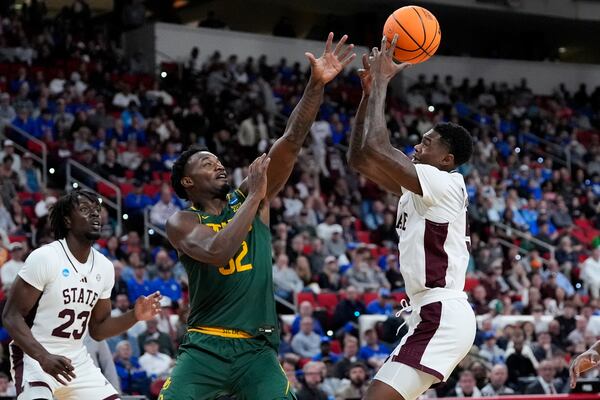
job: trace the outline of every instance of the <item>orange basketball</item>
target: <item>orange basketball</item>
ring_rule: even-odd
[[[399,34],[394,55],[394,60],[398,62],[409,62],[413,64],[420,63],[427,60],[435,53],[439,46],[441,38],[441,30],[438,22],[435,16],[430,12],[424,8],[417,6],[405,6],[394,11],[388,18],[385,24],[383,33],[388,39],[388,48],[395,34]]]

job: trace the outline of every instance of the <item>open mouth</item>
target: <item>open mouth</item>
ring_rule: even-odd
[[[97,228],[101,228],[101,224],[100,221],[94,221],[91,223],[92,227]]]
[[[217,179],[220,179],[227,180],[227,174],[224,172],[217,174]]]

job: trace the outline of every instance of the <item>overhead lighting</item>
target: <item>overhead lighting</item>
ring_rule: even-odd
[[[558,50],[559,53],[562,54],[566,53],[567,49],[564,47],[559,47]]]

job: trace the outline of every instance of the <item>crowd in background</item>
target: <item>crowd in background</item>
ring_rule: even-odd
[[[123,190],[123,210],[130,216],[119,236],[114,211],[104,206],[102,237],[96,247],[115,264],[114,316],[127,311],[139,296],[160,290],[164,297],[162,315],[155,321],[137,324],[127,333],[103,343],[89,343],[104,371],[123,392],[156,396],[176,357],[176,347],[186,330],[187,277],[172,248],[164,239],[154,235],[150,248],[143,245],[143,213],[148,208],[151,223],[162,227],[170,215],[186,206],[168,186],[169,170],[180,152],[193,143],[206,144],[227,167],[234,187],[246,176],[248,164],[282,134],[286,119],[301,97],[308,72],[303,67],[261,57],[242,60],[193,48],[182,69],[163,64],[163,78],[147,74],[137,55],[129,59],[101,29],[91,30],[87,3],[77,0],[54,19],[48,19],[36,1],[24,13],[0,15],[0,120],[24,131],[48,145],[50,165],[55,171],[44,186],[36,149],[8,127],[0,151],[0,271],[2,303],[29,251],[53,240],[48,228],[48,210],[64,188],[64,165],[67,159],[76,160]],[[476,141],[473,159],[461,168],[469,193],[472,253],[468,271],[469,297],[481,323],[473,350],[460,364],[448,383],[436,389],[438,396],[489,395],[512,393],[553,393],[566,391],[567,361],[600,338],[600,141],[600,89],[582,86],[573,94],[560,85],[551,96],[536,96],[524,82],[516,86],[479,80],[455,82],[451,76],[418,76],[418,66],[404,79],[405,91],[388,98],[387,122],[394,145],[409,155],[422,135],[438,121],[454,121],[468,128]],[[396,199],[349,169],[344,157],[361,88],[355,71],[347,70],[326,88],[323,105],[287,186],[271,204],[275,295],[298,306],[292,325],[283,324],[280,353],[284,369],[299,399],[359,399],[371,378],[406,331],[395,334],[403,319],[394,317],[405,288],[397,258]],[[1,329],[0,394],[8,384],[7,334]],[[358,322],[363,314],[388,316],[360,336]],[[505,323],[505,316],[531,315],[530,321]],[[327,305],[319,300],[334,292]],[[294,313],[281,305],[281,314]]]

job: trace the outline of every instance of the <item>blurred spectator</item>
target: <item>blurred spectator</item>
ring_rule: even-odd
[[[163,297],[168,297],[171,301],[175,303],[179,301],[182,297],[182,289],[181,285],[175,278],[173,274],[173,268],[167,265],[161,265],[158,270],[158,276],[154,280],[150,282],[151,288],[151,292],[159,291]]]
[[[0,230],[8,234],[12,234],[15,230],[16,226],[9,211],[4,205],[4,201],[5,196],[0,196]],[[0,183],[3,183],[2,179],[0,177]]]
[[[3,264],[0,269],[0,276],[4,292],[7,293],[16,278],[19,271],[24,264],[25,248],[24,244],[20,242],[13,242],[8,247],[10,254],[11,259]]]
[[[3,148],[0,152],[0,160],[4,160],[5,156],[12,156],[12,168],[15,172],[19,172],[21,169],[21,158],[15,151],[15,144],[11,139],[6,139],[3,143]]]
[[[347,378],[347,374],[348,370],[353,363],[360,361],[358,353],[359,351],[358,339],[355,337],[350,335],[346,335],[343,340],[343,351],[341,359],[335,364],[336,372],[336,376],[341,379]]]
[[[7,93],[0,93],[0,122],[9,123],[13,121],[16,117],[16,112],[14,108],[10,103],[10,95]]]
[[[319,287],[323,290],[336,291],[340,289],[341,285],[341,278],[339,272],[339,268],[336,256],[328,256],[325,258],[323,270],[318,276],[318,281]]]
[[[175,203],[172,196],[171,189],[166,185],[161,188],[160,199],[151,209],[150,215],[150,219],[152,223],[160,227],[164,227],[169,217],[181,209]]]
[[[507,395],[511,395],[515,394],[514,390],[506,386],[506,384],[508,377],[508,372],[507,367],[503,364],[497,364],[492,367],[490,374],[490,382],[485,386],[481,390],[481,395],[484,397],[502,396]]]
[[[134,275],[127,283],[129,298],[130,303],[134,304],[139,296],[149,296],[152,292],[152,285],[150,281],[146,278],[146,272],[145,267],[142,263],[134,267]]]
[[[514,333],[512,339],[514,348],[506,353],[506,363],[509,373],[509,377],[508,381],[512,387],[517,387],[519,378],[523,377],[534,376],[535,374],[535,367],[532,360],[532,356],[527,355],[523,353],[524,345],[524,337],[523,332],[519,331]],[[527,346],[527,350],[531,351]]]
[[[121,295],[126,297],[127,304],[129,304],[128,295],[128,289],[126,281],[122,276],[124,266],[117,258],[113,259],[113,264],[115,272],[115,282],[112,289],[111,294],[111,300],[116,303],[117,296]],[[117,242],[117,238],[113,237],[108,241],[112,240],[114,244]],[[127,305],[125,308],[126,309],[130,307]]]
[[[288,256],[284,254],[280,254],[277,258],[276,262],[273,266],[273,278],[275,290],[275,294],[289,301],[293,301],[293,294],[301,291],[304,285],[298,276],[295,270],[289,267],[289,260]]]
[[[40,169],[34,166],[32,154],[27,152],[23,156],[22,163],[22,167],[19,172],[20,178],[20,184],[23,189],[28,192],[32,193],[36,193],[40,192],[42,188],[42,182]]]
[[[144,345],[148,339],[152,339],[156,340],[159,346],[158,351],[171,357],[175,356],[173,344],[170,337],[166,334],[158,330],[158,322],[155,318],[146,322],[146,330],[139,335],[138,340],[138,344],[141,354],[145,351]]]
[[[472,371],[466,370],[460,373],[460,377],[458,383],[455,388],[448,393],[448,397],[482,397],[482,394],[476,385],[476,381]]]
[[[381,367],[391,352],[388,347],[380,343],[376,329],[367,329],[364,334],[364,345],[360,349],[359,354],[359,358],[363,360],[372,368],[376,371]]]
[[[145,372],[141,367],[136,357],[132,356],[132,351],[129,342],[125,341],[122,341],[118,343],[115,356],[115,363],[118,376],[120,380],[122,393],[126,394],[141,393],[147,393],[150,382]]]
[[[589,291],[592,298],[596,299],[600,297],[600,246],[596,246],[592,251],[591,256],[586,259],[583,263],[582,268],[582,278]]]
[[[0,397],[5,397],[16,398],[16,389],[14,384],[10,381],[8,376],[4,372],[0,372]]]
[[[552,361],[541,361],[538,367],[538,373],[537,380],[529,385],[525,389],[525,394],[533,395],[534,394],[538,394],[555,395],[562,392],[562,383],[557,387],[554,379],[556,371]]]
[[[363,398],[366,392],[368,385],[368,373],[367,368],[362,362],[352,363],[348,371],[349,382],[341,386],[336,393],[336,400],[351,400],[361,398]]]
[[[378,298],[370,302],[367,306],[366,310],[368,314],[378,314],[390,316],[393,314],[392,297],[389,289],[384,288],[380,288],[378,292]]]
[[[326,252],[336,257],[342,256],[346,250],[346,242],[343,236],[343,229],[339,224],[334,224],[331,230],[331,238],[325,241]]]
[[[169,356],[163,353],[159,352],[159,344],[158,340],[151,337],[147,337],[144,342],[144,353],[139,359],[139,363],[141,367],[146,373],[147,376],[152,380],[159,378],[165,378],[168,376],[170,369],[174,364],[174,360]]]
[[[500,363],[504,363],[504,351],[496,343],[496,338],[494,332],[483,332],[483,343],[480,347],[479,356],[481,357],[493,365]]]
[[[313,317],[308,316],[302,318],[300,325],[300,330],[292,339],[291,345],[294,352],[304,358],[312,358],[320,352],[321,337],[314,332]]]
[[[313,357],[313,361],[321,361],[331,363],[335,363],[340,360],[340,355],[332,352],[331,347],[331,339],[327,336],[322,336],[321,338],[320,353]]]
[[[325,365],[321,362],[311,361],[304,365],[303,372],[304,377],[302,381],[302,387],[297,393],[297,400],[328,400],[327,394],[321,389],[321,385],[325,376]]]
[[[371,268],[371,256],[370,251],[366,248],[359,248],[356,253],[354,260],[352,262],[352,266],[347,273],[348,282],[362,292],[367,291],[374,291],[381,287],[389,289],[390,285],[385,276],[376,264]]]
[[[324,332],[320,323],[319,320],[314,318],[314,309],[312,305],[309,301],[302,301],[299,306],[299,313],[295,317],[293,322],[291,326],[291,331],[292,335],[296,335],[300,330],[301,320],[306,317],[310,317],[313,318],[313,328],[314,332],[320,336],[324,336]]]
[[[366,309],[363,303],[359,299],[359,295],[357,289],[353,286],[348,286],[346,289],[346,298],[340,301],[337,305],[334,311],[333,322],[334,329],[338,329],[349,322],[357,322],[359,316],[366,313]]]

